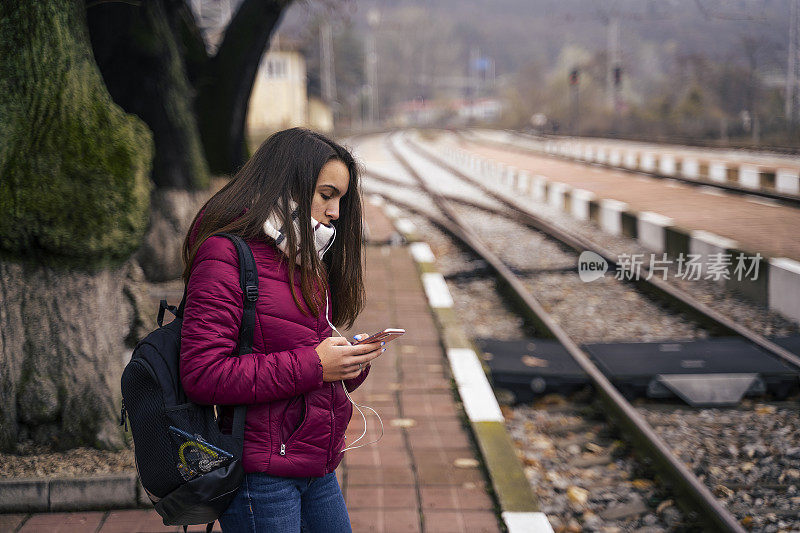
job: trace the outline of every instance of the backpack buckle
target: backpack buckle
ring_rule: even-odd
[[[245,289],[246,296],[248,301],[255,302],[258,298],[258,286],[252,285],[248,285]]]

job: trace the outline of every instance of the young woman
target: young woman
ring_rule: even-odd
[[[371,361],[385,351],[379,343],[352,346],[342,337],[331,337],[333,324],[351,326],[365,303],[362,270],[362,214],[357,167],[349,151],[326,137],[304,129],[295,128],[272,134],[226,186],[214,195],[198,213],[184,243],[183,252],[188,293],[183,321],[180,366],[181,381],[189,398],[196,403],[222,405],[247,404],[243,459],[246,477],[234,500],[218,521],[226,532],[341,532],[350,531],[350,521],[334,471],[340,461],[345,444],[344,433],[353,410],[344,387],[351,392],[366,379]],[[253,353],[236,358],[242,299],[236,250],[228,238],[210,236],[219,232],[235,233],[250,244],[258,269],[259,283]],[[222,407],[221,427],[231,427],[233,408]]]

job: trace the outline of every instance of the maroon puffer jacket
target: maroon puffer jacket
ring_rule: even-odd
[[[196,403],[222,405],[248,404],[245,427],[243,465],[246,472],[263,472],[279,476],[322,476],[335,470],[343,456],[344,433],[352,413],[352,406],[346,396],[341,382],[323,383],[321,362],[314,347],[332,334],[323,310],[317,317],[301,314],[292,299],[285,256],[265,237],[259,240],[248,241],[254,255],[259,277],[259,297],[257,301],[253,353],[237,357],[237,343],[242,314],[242,293],[239,283],[238,257],[233,243],[223,237],[211,237],[202,244],[193,261],[182,328],[180,363],[181,380],[187,396]],[[362,383],[368,373],[368,366],[360,376],[345,382],[350,392]],[[222,428],[230,428],[233,408],[223,408]],[[302,301],[298,273],[295,280],[296,292]]]

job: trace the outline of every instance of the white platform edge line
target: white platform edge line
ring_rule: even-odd
[[[674,219],[665,215],[649,211],[643,211],[638,213],[638,219],[643,222],[649,223],[660,226],[665,227],[674,225]]]
[[[506,511],[501,513],[502,518],[506,525],[509,533],[553,533],[553,530],[545,514],[541,512],[512,512]]]
[[[589,201],[595,199],[596,195],[592,192],[584,189],[573,189],[572,194],[573,198]]]
[[[800,274],[800,262],[793,260],[789,258],[781,257],[776,258],[770,258],[769,261],[770,265],[785,270],[794,274]]]
[[[473,422],[495,422],[504,423],[504,418],[475,351],[467,348],[450,348],[447,353],[454,379],[458,387],[460,396],[469,419]]]
[[[398,217],[399,217],[401,212],[399,208],[394,205],[390,203],[384,209],[384,213],[396,222]]]
[[[435,257],[427,242],[415,242],[410,244],[410,252],[417,263],[435,263]]]
[[[493,422],[499,424],[504,424],[505,420],[496,401],[492,390],[487,381],[481,385],[465,386],[459,386],[458,389],[464,408],[468,417],[471,422]]]
[[[708,245],[715,246],[727,249],[735,249],[739,247],[739,245],[737,241],[703,230],[690,230],[690,239],[696,240]]]
[[[395,225],[398,230],[402,233],[407,234],[412,234],[416,233],[416,227],[410,220],[403,218],[399,218],[395,220]]]
[[[601,199],[600,202],[601,208],[619,212],[626,211],[628,208],[628,204],[624,202],[618,200],[610,199]]]
[[[423,273],[422,278],[423,286],[430,305],[434,308],[451,308],[454,304],[452,297],[449,292],[446,282],[441,273]]]

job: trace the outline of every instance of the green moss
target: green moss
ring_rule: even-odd
[[[12,256],[31,257],[53,264],[91,266],[124,259],[138,247],[147,225],[151,183],[149,177],[153,153],[152,137],[146,126],[138,118],[124,113],[110,98],[93,58],[86,30],[82,1],[48,0],[33,2],[4,3],[0,10],[0,251]]]
[[[540,510],[537,498],[533,494],[521,464],[517,456],[513,444],[502,422],[472,422],[472,427],[491,478],[498,500],[503,511],[508,512],[535,512]]]

